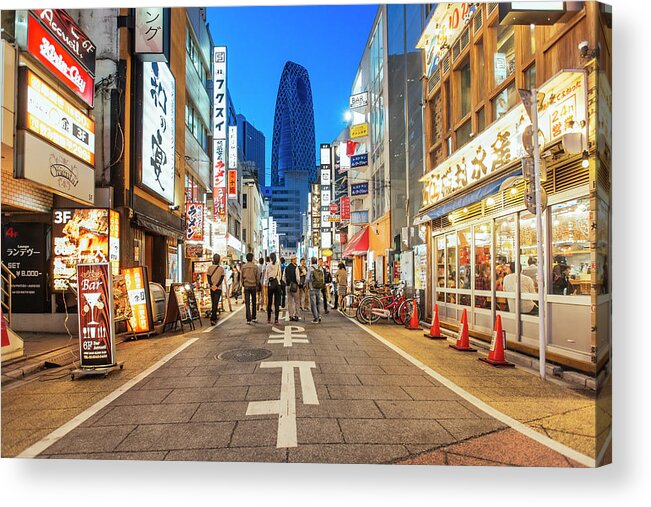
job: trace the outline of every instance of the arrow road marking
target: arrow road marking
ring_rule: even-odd
[[[296,392],[294,378],[294,370],[298,367],[303,403],[309,405],[319,405],[318,398],[311,369],[316,368],[315,361],[273,361],[260,363],[260,368],[282,368],[282,377],[280,400],[257,401],[249,402],[246,415],[267,415],[278,414],[279,418],[277,437],[277,448],[297,447],[296,408]]]
[[[283,331],[272,326],[272,331],[277,334],[273,334],[269,335],[270,340],[266,343],[273,344],[277,344],[282,343],[286,347],[291,347],[295,343],[309,343],[305,334],[293,334],[304,332],[305,328],[297,326],[286,326]]]

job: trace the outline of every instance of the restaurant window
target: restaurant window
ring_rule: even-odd
[[[446,235],[446,288],[457,288],[456,277],[457,279],[456,254],[456,233],[451,233]],[[447,293],[447,303],[456,303],[456,295],[453,293]]]
[[[494,72],[494,83],[496,87],[503,82],[515,72],[515,55],[514,30],[514,26],[498,26],[496,30],[497,34],[497,42],[493,60]]]
[[[475,270],[474,274],[475,286],[475,291],[491,291],[491,232],[489,222],[474,226],[474,257]],[[491,308],[491,300],[488,293],[483,294],[476,294],[475,299],[475,307],[480,308]]]
[[[444,132],[447,133],[450,129],[450,120],[451,116],[450,103],[450,95],[449,80],[446,80],[444,84],[445,100],[445,113]]]
[[[608,267],[609,253],[609,206],[599,198],[597,201],[597,241],[596,245],[597,261],[597,272],[596,281],[598,294],[609,294],[609,271]]]
[[[471,86],[471,82],[470,61],[466,60],[459,70],[459,82],[460,90],[459,88],[460,106],[460,117],[462,118],[471,112],[471,95],[472,91]]]
[[[468,119],[462,126],[457,129],[456,134],[456,144],[457,150],[471,140],[472,128],[472,121]]]
[[[471,266],[471,244],[472,240],[471,235],[471,228],[457,231],[458,272],[457,281],[457,288],[470,290],[472,281]],[[471,294],[459,294],[459,304],[466,306],[471,306]]]
[[[506,114],[510,109],[516,105],[517,101],[517,95],[515,85],[515,83],[511,83],[492,100],[493,117],[493,121],[497,120]]]
[[[444,288],[446,284],[446,275],[445,252],[445,236],[442,235],[435,238],[435,256],[436,288]],[[444,301],[445,297],[443,291],[437,291],[437,301]]]
[[[495,220],[495,283],[497,292],[502,292],[515,293],[517,286],[512,286],[512,278],[506,279],[508,275],[515,273],[514,265],[515,261],[515,215],[509,215]],[[497,310],[515,312],[514,304],[507,300],[504,295],[496,297]]]
[[[524,211],[520,213],[519,222],[519,232],[520,250],[519,254],[520,270],[520,292],[521,296],[520,311],[524,314],[537,314],[538,310],[537,306],[538,276],[537,236],[536,221],[536,216],[528,212]]]
[[[553,294],[562,295],[590,295],[591,280],[589,230],[589,198],[582,198],[555,205],[551,208],[552,269],[551,276],[551,286]]]
[[[485,126],[485,108],[482,107],[478,112],[477,115],[477,132],[480,133],[484,130]]]
[[[484,87],[486,86],[485,75],[485,64],[484,49],[483,42],[479,42],[481,43],[476,44],[476,69],[477,81],[478,85],[479,97],[481,98],[484,92]]]
[[[530,90],[536,87],[536,67],[535,63],[527,68],[524,73],[524,83],[526,89]]]

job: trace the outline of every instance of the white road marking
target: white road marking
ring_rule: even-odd
[[[203,333],[207,333],[213,330],[222,324],[229,319],[238,312],[242,310],[245,306],[241,306],[235,310],[225,317],[219,320],[216,325],[212,326],[210,326],[204,330],[203,329]]]
[[[267,415],[278,414],[279,418],[277,437],[277,448],[297,447],[296,408],[296,397],[294,377],[294,369],[298,367],[303,403],[315,406],[319,404],[311,369],[316,368],[315,361],[272,361],[259,363],[261,368],[282,368],[281,394],[279,400],[257,401],[249,402],[246,415]]]
[[[58,441],[102,409],[139,382],[169,361],[178,354],[198,340],[200,338],[192,338],[154,364],[150,367],[87,409],[77,416],[19,454],[17,458],[34,458]]]
[[[449,389],[484,412],[520,433],[557,452],[588,467],[596,467],[596,460],[537,432],[524,424],[497,410],[463,389],[425,364],[410,355],[372,330],[353,319],[349,318],[349,320],[364,330],[369,334],[387,346],[432,377]]]
[[[267,343],[272,344],[278,344],[282,343],[285,347],[292,347],[294,343],[309,343],[305,334],[293,334],[304,332],[305,328],[298,326],[286,326],[284,330],[278,329],[274,326],[272,330],[276,335],[271,334]]]

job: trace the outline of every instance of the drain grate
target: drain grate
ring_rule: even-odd
[[[273,354],[269,349],[234,349],[223,352],[216,356],[216,359],[227,361],[246,362],[253,362],[268,358]]]

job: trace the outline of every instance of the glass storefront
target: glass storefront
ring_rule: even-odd
[[[467,310],[471,328],[487,333],[492,333],[495,315],[500,315],[508,340],[538,342],[538,241],[535,216],[527,211],[520,211],[469,225],[463,225],[433,234],[433,260],[436,279],[434,299],[439,305],[440,317],[451,322],[458,321],[463,310]],[[552,239],[545,255],[548,259],[545,271],[546,283],[546,295],[551,315],[570,304],[576,311],[579,304],[589,311],[589,302],[576,296],[589,296],[590,287],[589,198],[579,198],[548,206],[543,223],[547,231],[546,237]],[[571,349],[573,341],[567,339],[562,345]],[[543,238],[543,252],[547,248]]]

